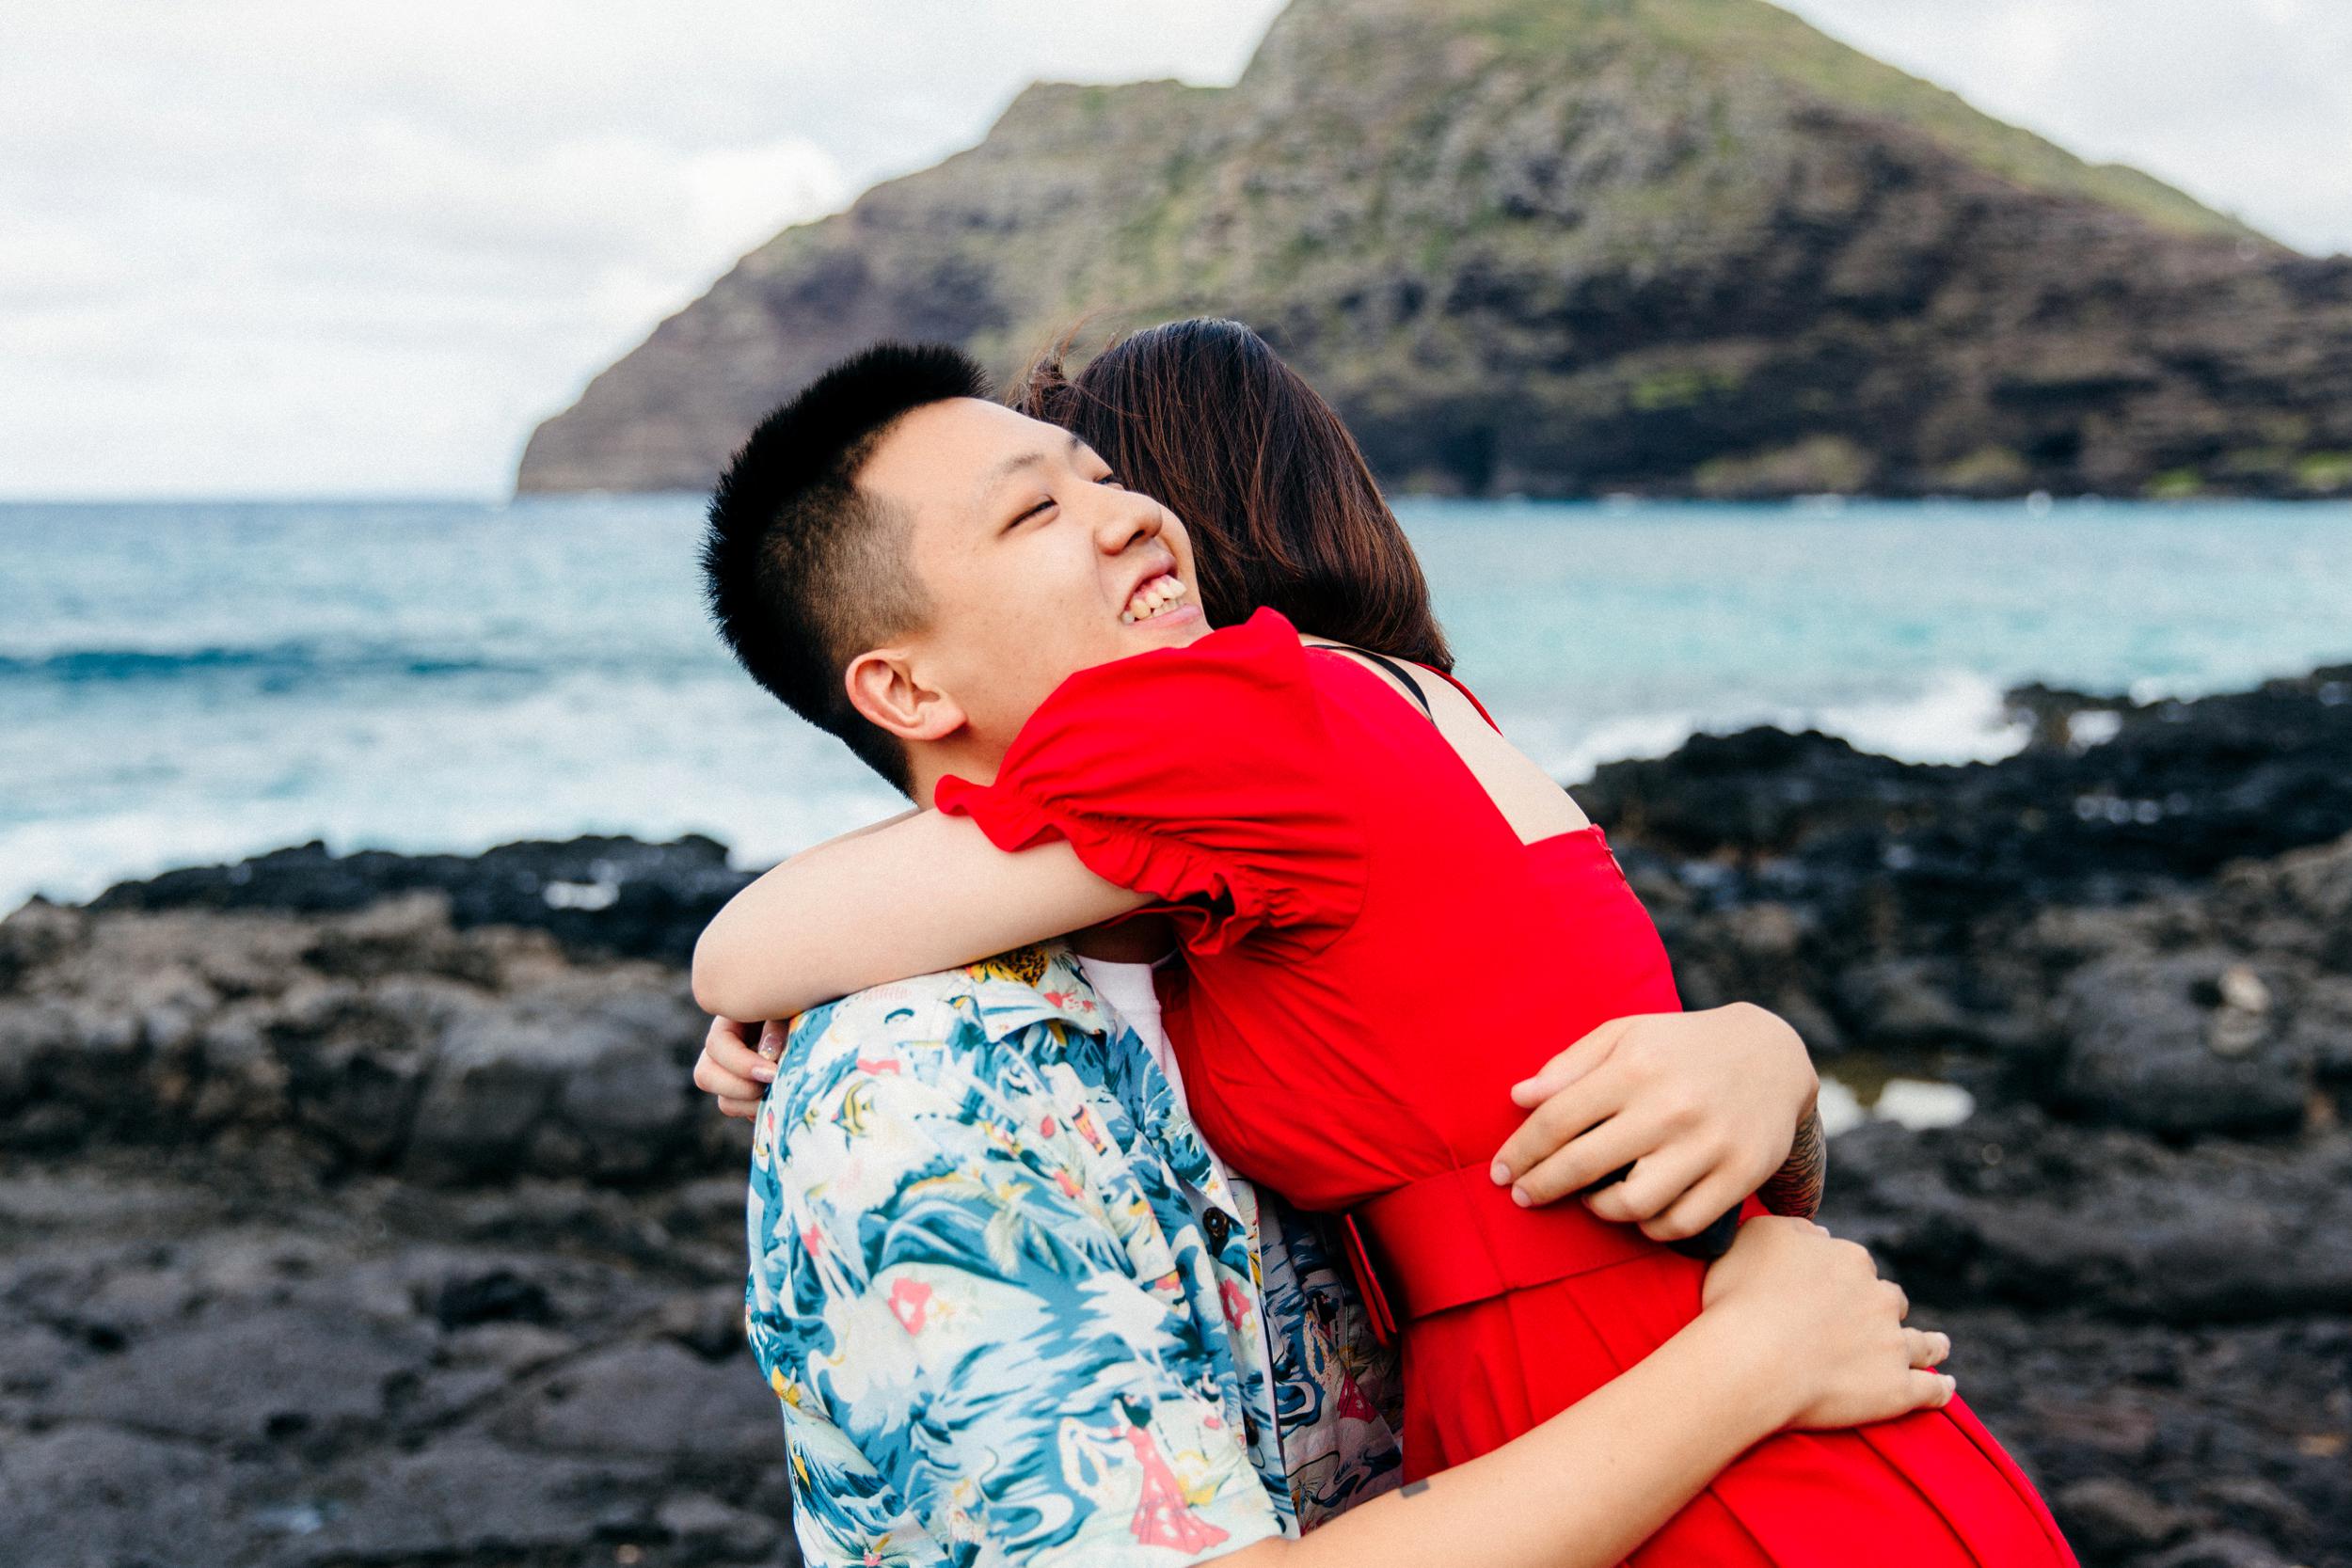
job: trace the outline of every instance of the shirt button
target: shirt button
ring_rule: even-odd
[[[1213,1209],[1205,1213],[1202,1221],[1204,1232],[1213,1251],[1222,1252],[1231,1234],[1231,1225],[1226,1215],[1220,1211]]]

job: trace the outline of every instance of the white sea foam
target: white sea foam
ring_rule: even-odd
[[[1571,785],[1590,779],[1597,767],[1609,761],[1663,756],[1673,752],[1703,727],[1690,712],[1622,715],[1601,720],[1580,733],[1571,733],[1568,725],[1556,717],[1517,712],[1502,704],[1496,716],[1505,734],[1556,778]]]
[[[2069,714],[2066,722],[2068,744],[2074,751],[2086,751],[2113,739],[2122,729],[2122,714],[2107,709],[2087,709]]]
[[[1973,1115],[1976,1101],[1967,1089],[1943,1081],[1903,1077],[1889,1078],[1870,1091],[1867,1098],[1836,1075],[1834,1068],[1824,1071],[1820,1080],[1818,1108],[1825,1133],[1832,1138],[1871,1120],[1891,1121],[1912,1131],[1957,1126]]]
[[[1894,1121],[1913,1131],[1958,1126],[1972,1115],[1976,1104],[1973,1095],[1962,1085],[1937,1081],[1898,1077],[1886,1081],[1870,1110],[1876,1118]]]
[[[476,850],[516,839],[605,832],[660,838],[703,832],[731,845],[739,863],[759,864],[903,807],[904,802],[834,741],[792,719],[750,683],[722,667],[698,682],[619,682],[583,674],[515,694],[467,687],[349,710],[333,702],[289,699],[278,708],[241,705],[228,713],[166,711],[120,759],[135,782],[89,793],[79,810],[0,822],[0,909],[36,893],[78,901],[117,881],[318,839],[339,851],[374,847],[412,852]],[[72,759],[52,753],[48,777],[62,786]]]
[[[1936,671],[1911,693],[1820,705],[1762,703],[1744,708],[1612,715],[1573,735],[1558,717],[1513,711],[1506,704],[1498,715],[1506,732],[1558,777],[1570,784],[1589,780],[1599,764],[1614,760],[1665,756],[1698,733],[1726,734],[1763,724],[1791,732],[1816,730],[1844,738],[1861,750],[1917,763],[1990,762],[2016,753],[2030,737],[2030,725],[2010,717],[2001,685],[1969,671]]]
[[[2000,684],[1963,669],[1936,671],[1922,689],[1909,696],[1827,706],[1804,715],[1803,722],[1847,739],[1863,750],[1915,762],[1952,763],[1997,760],[2020,751],[2030,736],[2030,725],[2010,718]]]

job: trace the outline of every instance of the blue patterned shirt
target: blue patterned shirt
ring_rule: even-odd
[[[756,1125],[749,1210],[751,1345],[782,1406],[798,1542],[810,1565],[1066,1564],[1169,1568],[1297,1531],[1398,1481],[1395,1361],[1372,1339],[1320,1225],[1221,1177],[1159,1068],[1056,945],[860,993],[800,1018]]]

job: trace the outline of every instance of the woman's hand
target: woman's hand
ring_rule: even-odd
[[[756,1024],[714,1017],[691,1078],[698,1088],[713,1096],[723,1116],[751,1119],[757,1116],[761,1101],[775,1077],[785,1036],[784,1026],[778,1022]]]
[[[1653,1239],[1670,1243],[1693,1236],[1763,1185],[1788,1160],[1797,1131],[1815,1103],[1820,1084],[1802,1039],[1788,1024],[1765,1009],[1742,1003],[1694,1013],[1639,1015],[1610,1022],[1592,1031],[1512,1090],[1513,1100],[1532,1113],[1495,1157],[1494,1175],[1524,1204],[1545,1204],[1577,1194],[1630,1164],[1627,1178],[1583,1196],[1590,1211],[1605,1220],[1635,1224]]]
[[[1743,1224],[1730,1251],[1709,1268],[1703,1287],[1703,1318],[1718,1318],[1757,1359],[1752,1365],[1780,1399],[1785,1426],[1832,1429],[1866,1424],[1947,1403],[1956,1386],[1950,1377],[1932,1371],[1950,1352],[1947,1335],[1905,1327],[1909,1303],[1899,1286],[1880,1277],[1868,1251],[1806,1220],[1765,1215]]]

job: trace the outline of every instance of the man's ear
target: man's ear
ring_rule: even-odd
[[[886,648],[861,654],[850,663],[843,677],[849,701],[866,720],[904,742],[927,742],[940,740],[964,725],[968,719],[960,705],[945,691],[926,684],[914,668],[911,657],[905,649]]]

